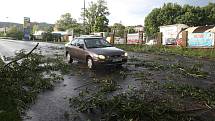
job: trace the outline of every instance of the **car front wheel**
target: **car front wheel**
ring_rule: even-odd
[[[87,65],[89,69],[93,69],[94,68],[94,64],[93,59],[89,57],[87,60]]]

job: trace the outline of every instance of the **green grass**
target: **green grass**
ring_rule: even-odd
[[[161,54],[159,53],[168,54],[173,54],[185,56],[194,57],[207,58],[214,59],[215,57],[215,50],[213,49],[195,49],[189,48],[175,47],[159,46],[155,46],[139,45],[116,45],[114,46],[118,47],[127,51],[136,52],[152,53]]]

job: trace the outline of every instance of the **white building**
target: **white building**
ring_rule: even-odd
[[[34,35],[35,39],[42,40],[42,34],[46,32],[44,31],[35,31],[33,35]]]
[[[138,25],[134,27],[135,32],[137,32],[144,31],[144,27],[142,25]]]

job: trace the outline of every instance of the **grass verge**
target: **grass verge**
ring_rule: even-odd
[[[190,48],[174,47],[160,46],[156,46],[140,45],[115,45],[115,46],[125,50],[127,51],[136,52],[154,53],[159,54],[163,53],[166,54],[175,54],[185,56],[194,57],[207,58],[214,59],[215,57],[215,50],[213,49],[194,49]]]

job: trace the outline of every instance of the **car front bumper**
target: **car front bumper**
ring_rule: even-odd
[[[121,65],[126,63],[127,61],[127,57],[123,57],[123,59],[122,57],[120,61],[113,61],[113,59],[104,59],[106,60],[95,59],[94,62],[95,66],[100,65],[100,66],[105,65],[103,66],[116,65]]]

